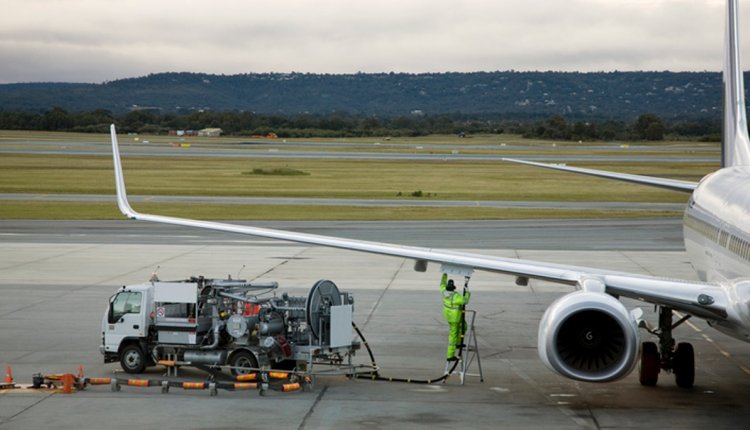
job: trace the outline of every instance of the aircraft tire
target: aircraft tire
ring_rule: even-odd
[[[675,351],[673,361],[673,369],[675,376],[675,380],[677,385],[682,388],[693,388],[695,376],[694,351],[693,346],[689,343],[679,343]]]
[[[642,346],[639,370],[639,379],[642,386],[655,386],[657,383],[660,370],[660,358],[656,344],[653,342],[643,342]]]

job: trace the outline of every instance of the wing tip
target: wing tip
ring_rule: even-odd
[[[113,160],[115,173],[116,193],[118,207],[122,214],[131,219],[137,219],[138,213],[133,210],[128,201],[120,155],[116,131],[116,127],[113,122],[110,126],[110,134],[112,146]]]

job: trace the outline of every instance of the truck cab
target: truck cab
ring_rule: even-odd
[[[124,286],[111,297],[109,303],[102,320],[102,344],[99,351],[104,355],[104,362],[114,362],[120,360],[124,370],[134,373],[141,373],[150,360],[146,342],[153,319],[153,283],[135,285]]]

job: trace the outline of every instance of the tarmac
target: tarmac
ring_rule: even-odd
[[[12,391],[0,392],[0,429],[129,429],[136,428],[189,429],[270,428],[279,429],[482,428],[565,428],[746,428],[750,418],[750,347],[712,330],[703,321],[691,319],[674,331],[678,341],[692,342],[696,351],[696,381],[694,389],[678,389],[671,375],[662,373],[656,388],[639,386],[637,371],[620,381],[604,384],[581,383],[563,378],[546,368],[537,355],[537,327],[544,311],[550,303],[572,288],[533,280],[527,288],[515,285],[514,278],[476,271],[470,282],[472,297],[469,308],[477,311],[476,331],[485,381],[470,375],[463,386],[455,375],[444,384],[426,385],[350,380],[341,376],[317,377],[313,392],[269,393],[220,391],[214,398],[205,391],[173,390],[163,395],[159,388],[124,387],[113,393],[108,386],[90,387],[73,395]],[[0,223],[0,364],[11,366],[16,383],[30,384],[33,373],[75,373],[81,365],[87,378],[121,376],[118,363],[103,364],[98,348],[101,341],[101,320],[109,298],[119,286],[146,281],[156,269],[164,281],[198,275],[279,281],[281,291],[302,295],[319,279],[329,279],[355,296],[354,318],[372,347],[383,376],[433,378],[442,375],[448,328],[442,318],[438,266],[431,265],[426,273],[414,272],[409,260],[265,240],[193,231],[129,222],[124,234],[118,224],[91,222],[72,223],[4,221]],[[574,228],[591,234],[568,235],[565,241],[552,238],[555,248],[539,246],[554,229],[555,221],[527,221],[514,226],[525,229],[524,237],[517,237],[506,247],[473,246],[454,229],[432,224],[432,230],[400,228],[402,242],[439,242],[441,246],[494,255],[564,263],[691,279],[695,276],[684,251],[673,245],[660,250],[652,247],[658,228],[648,235],[632,234],[626,251],[611,239],[640,227],[631,220],[602,222],[578,220]],[[472,231],[495,237],[514,225],[477,223]],[[334,235],[343,230],[351,236],[352,225],[316,223],[313,229]],[[626,307],[642,307],[648,319],[656,320],[652,305],[626,300]],[[160,378],[165,369],[155,366],[142,377]],[[368,365],[367,353],[360,351],[354,361]],[[661,226],[672,234],[679,220]],[[494,245],[503,242],[499,237],[488,241]],[[201,371],[188,373],[201,378]]]

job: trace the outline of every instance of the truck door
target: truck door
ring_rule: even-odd
[[[145,337],[146,330],[145,321],[145,314],[147,307],[143,302],[144,298],[144,293],[137,291],[121,291],[111,299],[110,305],[106,317],[106,321],[104,333],[105,339],[105,352],[117,352],[121,342],[126,338],[140,338]]]

